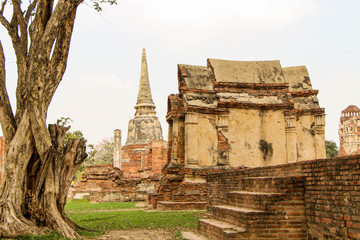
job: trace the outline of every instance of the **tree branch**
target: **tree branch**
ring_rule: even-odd
[[[47,24],[46,29],[42,37],[42,39],[43,47],[46,49],[47,57],[50,57],[50,53],[53,46],[53,44],[59,32],[64,26],[63,26],[71,16],[74,10],[76,10],[77,4],[78,6],[77,1],[73,0],[75,1],[59,1],[56,7],[55,8],[53,13]]]
[[[12,0],[13,8],[13,15],[15,15],[18,23],[20,26],[20,30],[25,27],[27,27],[27,25],[24,19],[22,10],[21,9],[21,1],[19,0]]]
[[[25,108],[30,104],[32,107],[32,111],[30,115],[32,126],[32,131],[34,135],[36,145],[40,158],[44,157],[46,153],[51,147],[51,141],[50,136],[38,134],[45,132],[46,126],[46,119],[47,109],[57,85],[54,84],[51,91],[45,91],[45,86],[51,81],[47,77],[49,70],[49,60],[51,51],[54,43],[64,25],[72,27],[75,16],[76,9],[81,0],[59,0],[51,16],[48,16],[48,3],[44,0],[39,0],[35,19],[31,26],[33,33],[34,39],[31,39],[31,43],[28,56],[31,61],[28,65],[26,70],[30,75],[26,76],[26,79],[21,79],[18,83],[17,95],[18,103],[17,107],[16,120],[21,119],[21,115]],[[57,80],[60,81],[65,70],[62,65],[60,69],[56,74],[61,78]],[[72,30],[65,30],[66,34],[71,36]],[[63,41],[69,45],[70,39]],[[67,53],[69,46],[66,46],[64,51]],[[24,103],[25,96],[28,99]],[[68,58],[66,53],[65,61]],[[53,67],[59,69],[57,65]],[[46,95],[51,92],[51,96]],[[31,78],[31,82],[27,81]],[[69,23],[69,17],[71,20]]]
[[[16,24],[14,25],[7,20],[3,15],[1,11],[0,16],[0,22],[5,28],[8,32],[8,34],[10,37],[14,46],[18,44],[20,41],[20,39],[17,33],[17,26]],[[14,18],[13,19],[14,21]]]
[[[32,45],[40,45],[41,43],[39,42],[42,37],[49,19],[51,16],[51,11],[52,6],[48,6],[51,5],[51,4],[49,0],[36,0],[37,2],[37,7],[36,14],[34,20],[31,24],[31,28],[30,26],[31,31],[30,38],[32,43],[36,43]],[[30,13],[26,13],[30,15],[32,14]],[[37,48],[36,46],[35,49]]]
[[[0,10],[0,15],[3,15],[3,13],[5,6],[7,2],[7,0],[4,0],[4,2],[2,2]]]
[[[14,135],[17,127],[15,121],[13,113],[11,107],[8,95],[6,88],[5,63],[5,56],[3,51],[3,47],[0,41],[0,121],[2,129],[5,139],[5,144],[8,146]]]
[[[70,16],[63,25],[62,29],[58,33],[55,46],[54,48],[49,67],[49,71],[47,72],[46,79],[48,79],[47,85],[45,87],[45,103],[48,107],[52,98],[59,84],[66,69],[69,50],[71,38],[72,37],[74,21],[75,21],[76,10],[74,9]]]
[[[29,52],[29,57],[35,60],[30,63],[29,72],[36,72],[38,73],[30,77],[39,79],[33,82],[29,92],[35,100],[35,98],[44,103],[42,108],[47,109],[56,89],[62,78],[65,71],[71,37],[72,35],[76,9],[81,0],[74,0],[70,1],[64,0],[59,0],[52,14],[46,23],[46,27],[40,37],[42,38],[37,38],[38,32],[36,34],[36,39],[32,40]],[[35,29],[41,28],[41,18],[36,18],[32,24]],[[38,10],[43,2],[39,0]]]
[[[29,22],[30,16],[31,18],[32,13],[36,6],[38,1],[36,0],[34,0],[28,7],[27,12],[26,10],[25,16],[24,18],[26,23],[28,24]]]
[[[0,13],[0,23],[4,26],[7,31],[10,31],[11,30],[11,26],[9,22],[3,15],[4,6],[6,6],[3,4],[7,2],[3,2],[2,9],[2,11]]]
[[[19,79],[24,79],[26,72],[26,67],[27,63],[26,59],[27,55],[27,25],[22,17],[22,13],[19,0],[12,1],[13,7],[13,15],[10,23],[1,13],[0,16],[0,21],[7,31],[10,38],[12,42],[16,57],[17,61],[18,84],[17,89],[19,89],[21,85],[19,83]],[[17,107],[22,105],[23,94],[18,94],[19,91],[17,90]],[[15,117],[16,123],[20,123],[21,118],[23,114],[19,114],[19,117]],[[20,37],[18,34],[19,20],[21,24],[20,29]],[[21,108],[17,108],[17,112],[21,111],[22,112]]]
[[[20,44],[22,45],[21,49],[23,52],[23,54],[27,54],[28,35],[28,31],[27,30],[28,26],[23,16],[23,13],[21,9],[21,0],[12,0],[13,6],[13,15],[15,15],[17,20],[18,25],[20,30]]]

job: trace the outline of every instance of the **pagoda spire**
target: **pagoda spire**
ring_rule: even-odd
[[[135,106],[136,111],[135,116],[153,116],[157,113],[153,110],[155,109],[155,105],[153,102],[149,81],[147,62],[145,49],[143,49],[142,54],[141,67],[141,71],[139,89],[138,93],[137,102]]]
[[[135,108],[136,110],[134,118],[129,120],[127,137],[125,145],[142,144],[147,144],[154,140],[163,140],[161,125],[156,115],[155,109],[155,105],[152,98],[149,81],[147,64],[146,55],[145,49],[143,49],[142,55],[141,68],[141,72],[139,89],[137,101]]]

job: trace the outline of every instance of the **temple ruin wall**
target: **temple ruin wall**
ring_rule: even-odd
[[[232,170],[226,172],[210,174],[207,177],[207,189],[210,200],[210,204],[226,204],[227,198],[226,193],[230,191],[237,191],[242,178],[250,177],[273,176],[303,176],[304,182],[304,188],[305,214],[307,225],[308,239],[312,240],[323,239],[360,239],[360,219],[359,215],[360,211],[360,155],[349,156],[330,159],[313,160],[275,166],[257,168]],[[289,187],[285,184],[282,189],[286,189]]]

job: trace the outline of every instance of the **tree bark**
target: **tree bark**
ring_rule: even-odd
[[[16,93],[17,103],[15,115],[12,110],[6,88],[5,75],[5,58],[2,46],[0,41],[0,121],[6,144],[5,155],[5,169],[0,186],[0,237],[13,237],[27,235],[38,235],[50,230],[58,231],[67,237],[74,238],[80,237],[75,230],[79,227],[68,218],[64,211],[68,189],[75,173],[87,156],[85,142],[81,139],[71,139],[64,145],[65,134],[68,129],[57,124],[46,126],[47,111],[54,93],[62,78],[66,68],[69,49],[77,7],[83,0],[58,0],[54,8],[54,0],[32,0],[25,11],[21,10],[21,0],[12,0],[11,5],[13,14],[11,20],[7,20],[3,15],[4,10],[7,5],[7,0],[1,2],[0,9],[0,22],[8,32],[15,52],[18,76]],[[34,10],[35,14],[33,21],[29,22]]]
[[[1,207],[0,214],[1,218],[0,227],[0,237],[12,237],[26,235],[35,235],[44,233],[47,230],[54,230],[61,233],[65,236],[73,238],[79,237],[75,230],[79,227],[65,216],[64,208],[67,195],[73,176],[86,157],[85,142],[81,139],[70,139],[64,147],[64,138],[65,134],[68,129],[58,125],[49,125],[49,131],[52,142],[52,146],[42,160],[36,151],[34,138],[31,131],[29,115],[26,111],[13,140],[10,144],[6,157],[6,161],[4,176],[5,181],[2,181],[0,189],[0,203]]]

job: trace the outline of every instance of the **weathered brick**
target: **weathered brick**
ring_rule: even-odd
[[[251,236],[257,236],[256,232],[259,228],[264,234],[268,229],[267,236],[270,240],[270,235],[277,233],[276,239],[360,239],[360,207],[359,205],[360,193],[357,180],[360,174],[356,171],[349,171],[349,169],[360,169],[359,161],[360,155],[354,155],[345,157],[329,159],[315,160],[277,166],[247,169],[239,169],[226,172],[212,173],[207,176],[208,190],[210,204],[227,204],[235,199],[226,192],[240,190],[244,188],[248,191],[269,191],[270,189],[265,180],[259,180],[256,184],[244,179],[251,177],[282,176],[298,174],[303,176],[303,184],[305,191],[304,197],[297,197],[296,194],[301,193],[301,188],[296,187],[296,180],[292,181],[292,185],[285,181],[279,183],[277,190],[284,190],[296,199],[296,203],[282,199],[281,205],[275,205],[269,208],[278,214],[283,211],[288,211],[287,215],[278,215],[275,221],[271,221],[272,215],[263,218],[263,223],[257,223]],[[256,200],[250,201],[245,199],[236,203],[247,204],[249,208],[252,203],[257,207]],[[301,225],[306,225],[308,229],[304,228],[301,233],[295,233]],[[302,200],[303,202],[304,212],[296,209],[302,205],[298,203]],[[285,232],[277,232],[274,228],[281,229]],[[251,220],[252,225],[257,221]],[[274,183],[274,181],[269,181],[269,184]],[[296,219],[302,216],[302,220]],[[247,239],[257,239],[250,237]]]
[[[166,141],[160,140],[154,140],[148,144],[136,144],[123,146],[122,151],[122,159],[129,159],[129,162],[122,162],[121,169],[116,168],[109,164],[96,165],[88,166],[82,176],[81,180],[76,183],[74,187],[70,189],[70,195],[73,197],[80,196],[87,194],[92,202],[115,201],[143,201],[147,199],[147,192],[155,190],[155,185],[160,179],[162,167],[163,167],[167,160],[167,145]],[[139,151],[139,149],[143,149],[143,151]]]

